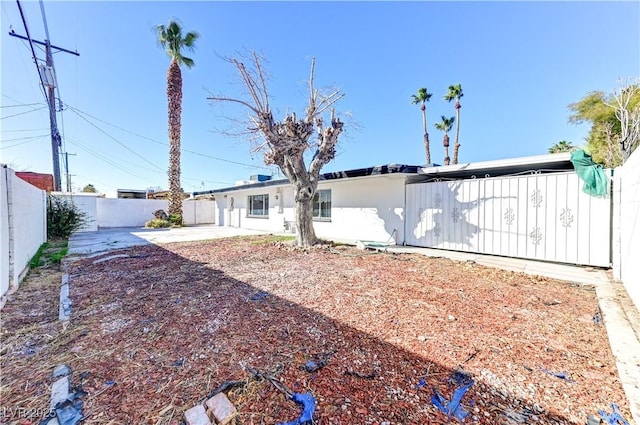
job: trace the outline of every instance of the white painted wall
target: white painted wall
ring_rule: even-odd
[[[9,266],[10,247],[9,232],[9,218],[8,214],[9,210],[9,204],[7,181],[13,170],[1,166],[0,169],[0,301],[0,306],[4,304],[9,288],[10,275]]]
[[[71,195],[59,194],[56,196],[62,196],[71,199],[75,205],[87,214],[88,223],[79,232],[96,231],[102,227],[143,227],[147,221],[153,218],[153,212],[161,208],[166,212],[168,208],[168,204],[166,200],[102,198],[95,194],[75,194]],[[216,212],[215,207],[215,202],[208,200],[184,200],[183,205],[183,217],[186,225],[208,224],[215,223]]]
[[[106,198],[97,198],[97,218],[99,227],[140,227],[144,226],[146,222],[153,218],[153,212],[159,209],[163,209],[166,213],[169,204],[166,200],[132,199]]]
[[[58,192],[53,192],[52,195],[65,199],[69,202],[73,203],[77,208],[86,214],[86,224],[78,230],[79,232],[96,231],[98,230],[97,208],[97,198],[101,195],[94,193],[78,193],[70,194]]]
[[[592,197],[582,191],[583,183],[575,172],[560,172],[547,174],[474,179],[410,184],[407,188],[407,243],[411,245],[532,259],[609,267],[611,262],[610,247],[611,199]]]
[[[2,241],[0,244],[2,257],[0,275],[0,300],[4,302],[6,295],[18,287],[28,268],[29,262],[38,249],[46,240],[46,192],[15,176],[15,172],[8,168],[2,167],[0,175],[0,190],[1,213],[0,237]]]
[[[635,151],[623,166],[614,170],[614,187],[613,236],[614,278],[622,280],[627,291],[637,308],[640,309],[640,172],[640,149]]]
[[[395,243],[402,244],[404,240],[404,185],[406,174],[389,174],[327,181],[320,183],[318,189],[331,189],[332,201],[331,222],[315,221],[314,226],[318,237],[338,240],[352,243],[359,240]]]
[[[211,200],[185,200],[183,203],[183,218],[185,225],[214,224],[216,216],[215,202]]]
[[[353,243],[359,240],[402,243],[404,239],[403,227],[404,195],[404,182],[406,175],[402,174],[384,175],[321,181],[317,190],[330,189],[332,198],[331,221],[313,221],[317,237]],[[295,206],[293,196],[293,190],[289,184],[233,190],[215,195],[220,225],[267,231],[278,233],[285,231],[284,222],[295,222]],[[261,194],[269,194],[269,216],[265,218],[253,218],[247,216],[248,196]],[[233,199],[233,208],[230,207]]]

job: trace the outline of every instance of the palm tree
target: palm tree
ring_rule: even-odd
[[[548,152],[553,154],[554,153],[560,153],[573,151],[572,150],[576,147],[570,143],[564,140],[561,140],[553,145],[552,147],[548,149]]]
[[[427,129],[427,123],[426,104],[431,98],[432,94],[427,92],[427,88],[419,88],[417,95],[412,95],[412,104],[420,104],[420,108],[422,112],[422,116],[424,136],[424,143],[426,154],[426,162],[427,166],[431,165],[430,148],[429,141],[429,137]]]
[[[169,192],[168,211],[170,215],[177,215],[182,223],[182,190],[180,182],[181,169],[180,164],[182,94],[182,78],[180,65],[184,65],[188,68],[194,67],[194,61],[190,58],[183,56],[182,52],[185,48],[193,52],[195,42],[199,37],[198,32],[189,32],[183,35],[181,26],[175,20],[170,20],[167,26],[159,25],[155,27],[160,44],[171,60],[167,75],[168,121],[168,131],[170,148],[169,153]]]
[[[450,165],[450,159],[448,150],[449,144],[449,138],[448,133],[451,129],[455,120],[455,117],[451,117],[447,119],[445,116],[441,116],[441,122],[435,123],[435,127],[439,130],[444,132],[443,144],[445,152],[444,165]]]
[[[461,104],[460,103],[460,99],[463,95],[461,84],[454,85],[456,86],[450,85],[448,88],[449,92],[444,96],[444,99],[449,102],[455,99],[456,119],[456,133],[454,146],[453,159],[453,164],[458,164],[458,153],[460,145],[459,142],[460,113]]]

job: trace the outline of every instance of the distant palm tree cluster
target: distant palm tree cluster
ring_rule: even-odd
[[[570,152],[576,148],[572,143],[568,142],[565,140],[561,140],[549,148],[548,152],[552,154],[555,153],[559,153]]]
[[[450,102],[455,100],[456,117],[451,117],[441,116],[441,121],[435,124],[436,128],[444,132],[443,144],[444,150],[444,165],[450,165],[451,159],[449,156],[449,137],[448,133],[452,128],[455,121],[456,125],[456,133],[453,154],[453,164],[458,164],[458,160],[460,144],[459,141],[460,113],[461,105],[460,100],[463,96],[463,91],[460,84],[448,86],[448,92],[443,97],[444,100]],[[432,93],[428,93],[427,88],[420,88],[417,94],[412,95],[412,104],[420,104],[420,108],[422,112],[423,132],[423,138],[426,156],[426,163],[428,166],[432,164],[431,160],[429,136],[427,129],[427,121],[426,104],[432,96]]]

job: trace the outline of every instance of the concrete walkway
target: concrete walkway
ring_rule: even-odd
[[[144,228],[111,228],[101,229],[96,232],[85,232],[73,234],[69,240],[69,255],[85,255],[100,252],[150,244],[159,244],[177,242],[184,242],[215,239],[229,237],[265,234],[269,232],[211,225],[202,225],[177,228],[154,229]]]
[[[458,261],[472,261],[481,265],[534,275],[539,275],[581,284],[594,285],[613,354],[616,359],[620,379],[628,399],[633,418],[629,423],[640,425],[640,315],[621,283],[610,280],[610,272],[605,269],[522,259],[426,248],[399,246],[391,246],[377,249],[395,253],[408,253],[447,258]],[[69,239],[69,255],[84,255],[141,245],[204,240],[228,237],[265,234],[269,232],[211,225],[166,229],[125,228],[102,229],[97,232],[77,233]]]

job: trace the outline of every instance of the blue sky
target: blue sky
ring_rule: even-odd
[[[220,58],[256,49],[268,59],[269,87],[278,117],[288,110],[303,111],[310,60],[315,55],[317,86],[338,88],[347,95],[337,106],[338,111],[351,116],[355,125],[348,125],[335,160],[322,170],[328,172],[390,163],[425,164],[420,110],[409,99],[422,86],[434,94],[428,106],[432,162],[443,163],[442,133],[432,126],[441,115],[454,116],[453,105],[441,99],[450,84],[462,83],[465,95],[462,99],[460,139],[460,163],[542,154],[559,139],[581,144],[590,127],[568,124],[568,105],[593,90],[613,91],[621,78],[640,76],[640,2],[152,2],[44,1],[51,43],[80,53],[79,58],[62,52],[54,55],[61,99],[66,108],[58,118],[64,137],[74,186],[91,183],[104,193],[120,188],[167,187],[167,130],[166,73],[170,60],[157,45],[153,26],[177,17],[186,30],[196,30],[202,35],[193,54],[195,68],[183,71],[182,147],[210,157],[182,152],[183,188],[188,191],[225,187],[254,174],[275,172],[264,168],[261,155],[250,152],[248,141],[224,134],[232,118],[244,118],[242,109],[212,105],[206,98],[211,93],[242,96],[234,69]],[[0,160],[18,170],[52,173],[48,115],[45,105],[28,44],[7,34],[10,28],[25,35],[16,2],[1,0]],[[42,40],[45,36],[39,2],[24,1],[23,6],[32,37]],[[43,50],[37,49],[38,58],[44,59]]]

